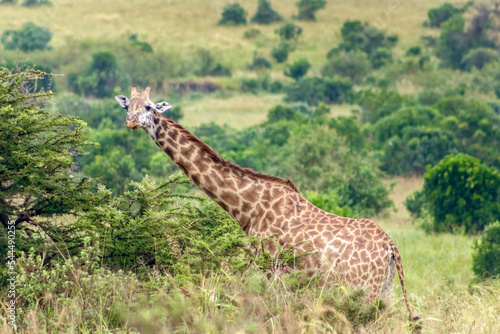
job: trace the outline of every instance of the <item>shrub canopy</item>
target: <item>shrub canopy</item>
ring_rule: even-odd
[[[241,6],[239,3],[236,3],[225,6],[223,10],[222,16],[219,22],[220,25],[245,25],[247,22],[246,15],[247,17],[247,12]]]
[[[44,27],[38,26],[31,22],[24,23],[20,30],[5,30],[2,35],[1,41],[6,50],[13,50],[17,49],[26,52],[38,50],[45,50],[49,48],[48,44],[52,37],[52,33]]]
[[[269,0],[260,0],[258,5],[256,14],[252,18],[250,22],[260,24],[271,24],[282,20],[282,16],[273,9]]]
[[[16,246],[17,250],[26,250],[30,245],[43,244],[49,240],[55,242],[63,238],[54,221],[54,217],[69,214],[74,214],[91,207],[93,197],[91,193],[89,180],[79,174],[74,165],[73,156],[83,153],[83,148],[90,144],[83,131],[85,123],[74,117],[65,117],[53,113],[40,106],[52,94],[48,93],[39,93],[31,94],[23,90],[23,85],[27,82],[32,82],[44,77],[42,72],[29,70],[17,73],[12,73],[6,69],[0,69],[0,143],[0,229],[5,229],[9,221],[15,221],[17,239]],[[0,248],[5,247],[3,236],[0,240]],[[7,232],[0,235],[6,236]]]
[[[315,12],[319,10],[324,8],[326,5],[326,0],[301,0],[296,3],[299,12],[296,18],[300,20],[315,21],[316,19]]]
[[[496,222],[486,227],[482,236],[474,242],[472,255],[473,263],[473,270],[476,276],[481,278],[492,277],[500,277],[500,222],[496,220]]]
[[[308,103],[309,105],[316,106],[321,102],[328,103],[337,103],[352,102],[353,98],[353,86],[350,80],[346,78],[336,77],[326,79],[315,77],[309,77],[303,78],[285,88],[286,95],[285,100],[289,102],[300,101]]]
[[[453,16],[458,13],[462,13],[462,9],[456,8],[450,3],[444,3],[439,7],[428,10],[429,26],[431,27],[435,27],[439,28],[441,25],[443,23]]]
[[[490,223],[500,218],[500,173],[496,168],[487,166],[478,159],[465,154],[448,155],[435,166],[428,168],[423,189],[418,191],[407,200],[407,208],[414,214],[419,214],[422,208],[427,209],[433,221],[432,229],[436,232],[451,232],[462,231],[469,234],[474,234],[480,232]]]

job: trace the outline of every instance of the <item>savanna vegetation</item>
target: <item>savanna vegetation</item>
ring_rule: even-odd
[[[112,97],[128,93],[132,84],[152,87],[152,100],[165,99],[175,106],[164,115],[183,125],[229,160],[257,171],[293,180],[303,195],[318,207],[342,216],[372,218],[393,238],[402,254],[408,292],[414,313],[422,318],[425,333],[499,333],[500,296],[500,95],[499,12],[494,2],[432,1],[386,3],[379,1],[208,1],[192,0],[174,3],[154,0],[145,3],[93,0],[85,2],[0,0],[0,296],[0,333],[43,333],[66,332],[102,333],[239,332],[250,333],[409,332],[407,316],[398,283],[390,305],[363,303],[363,291],[347,291],[342,286],[326,287],[300,270],[290,272],[287,267],[297,261],[292,248],[280,248],[279,256],[271,257],[264,246],[273,236],[263,240],[246,236],[235,221],[194,186],[143,132],[125,128],[125,113]],[[15,303],[16,327],[12,326],[12,299]]]

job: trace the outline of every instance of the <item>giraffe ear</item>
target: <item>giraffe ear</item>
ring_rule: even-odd
[[[161,113],[163,113],[168,110],[170,110],[173,106],[169,103],[164,101],[162,102],[156,103],[156,110]]]
[[[126,96],[122,95],[118,96],[115,96],[115,98],[122,108],[126,109],[128,106],[129,100]]]

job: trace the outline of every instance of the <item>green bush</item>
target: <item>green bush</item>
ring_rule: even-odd
[[[52,33],[44,27],[38,26],[31,22],[26,22],[20,30],[5,30],[2,35],[1,41],[5,49],[10,50],[18,49],[24,52],[28,52],[38,50],[45,50],[51,48],[48,45],[52,37]]]
[[[22,5],[27,7],[31,7],[45,5],[51,5],[51,2],[48,0],[24,0],[23,4]]]
[[[287,66],[287,68],[284,73],[284,75],[292,78],[297,81],[306,75],[308,71],[311,66],[307,59],[301,59]]]
[[[382,118],[405,106],[411,106],[415,105],[414,99],[410,96],[400,94],[395,90],[383,89],[379,91],[365,90],[357,94],[357,102],[362,108],[362,121],[370,123],[375,123]]]
[[[458,149],[454,141],[455,139],[453,133],[444,129],[427,127],[416,127],[410,126],[402,129],[401,134],[390,138],[387,141],[383,146],[382,156],[380,157],[381,165],[381,169],[388,174],[405,175],[424,175],[427,165],[435,165],[447,155],[457,153]]]
[[[256,14],[252,18],[250,22],[260,24],[271,24],[275,22],[281,21],[282,19],[281,15],[274,11],[269,0],[259,0]]]
[[[284,86],[282,82],[278,80],[274,80],[274,81],[270,83],[269,88],[269,92],[274,93],[281,93],[283,89]]]
[[[139,41],[138,38],[137,34],[131,34],[128,39],[132,45],[138,48],[143,52],[149,53],[153,53],[153,47],[148,43],[143,41]]]
[[[64,239],[63,231],[68,227],[63,225],[59,228],[49,219],[66,215],[76,214],[92,205],[93,196],[90,190],[90,181],[78,172],[72,157],[84,153],[84,148],[90,144],[84,132],[84,122],[74,117],[65,117],[40,107],[40,101],[46,101],[51,95],[46,93],[24,94],[21,87],[27,83],[36,81],[45,74],[29,69],[15,74],[6,69],[0,69],[0,147],[1,156],[0,163],[0,172],[2,185],[0,189],[0,228],[2,236],[7,236],[6,230],[9,221],[14,221],[16,228],[16,251],[26,250],[33,246],[52,254],[54,247],[51,245]],[[0,250],[5,252],[6,240],[2,237],[0,241]],[[1,258],[2,267],[6,258]]]
[[[285,87],[285,92],[286,94],[285,101],[289,102],[300,101],[308,103],[310,105],[317,105],[321,102],[328,103],[348,103],[353,101],[353,86],[349,79],[337,77],[323,79],[316,77],[307,77]]]
[[[479,239],[476,239],[473,248],[472,258],[473,262],[473,270],[476,276],[481,278],[492,277],[500,278],[500,222],[496,221],[485,228],[484,232]]]
[[[378,69],[387,64],[392,63],[392,52],[390,49],[381,47],[375,50],[371,55],[370,60],[374,69]]]
[[[348,217],[354,217],[354,213],[349,207],[343,206],[343,207],[339,205],[340,200],[338,195],[334,192],[324,193],[320,194],[314,191],[306,191],[305,196],[312,204],[325,211],[331,213],[341,216]]]
[[[487,41],[483,41],[485,36],[478,35],[478,32],[469,33],[464,31],[465,25],[465,18],[460,14],[456,14],[441,25],[441,33],[437,43],[436,54],[438,58],[440,58],[444,66],[456,69],[464,69],[466,65],[463,61],[463,59],[473,47],[484,46],[489,46]]]
[[[270,144],[280,147],[286,144],[290,136],[290,132],[288,128],[288,124],[285,122],[278,122],[267,126],[264,132],[264,136],[270,139]]]
[[[37,93],[43,91],[47,92],[49,91],[56,92],[55,82],[50,74],[52,71],[51,67],[36,65],[30,61],[17,62],[9,61],[5,61],[5,67],[10,70],[14,72],[25,71],[30,69],[46,73],[45,75],[40,77],[34,82],[26,82],[24,86],[29,92],[35,92]]]
[[[197,62],[199,54],[196,51],[192,57],[187,57],[178,53],[177,51],[171,51],[157,50],[153,53],[145,52],[138,52],[138,47],[127,41],[126,43],[118,41],[115,41],[104,44],[107,50],[112,50],[117,59],[117,65],[119,69],[120,79],[120,87],[124,90],[128,91],[133,84],[143,87],[150,85],[153,87],[162,87],[167,78],[171,79],[179,77],[184,77],[188,75],[193,75],[199,68]]]
[[[404,107],[378,120],[373,126],[374,140],[380,143],[385,143],[391,138],[396,136],[401,137],[404,130],[410,127],[430,127],[433,125],[438,123],[443,117],[438,111],[428,108],[420,106],[415,107]]]
[[[297,39],[300,34],[301,36],[302,30],[302,28],[292,23],[286,23],[278,29],[275,30],[275,33],[279,35],[281,39],[286,40],[290,40]]]
[[[386,52],[396,44],[398,40],[398,36],[387,36],[385,32],[378,29],[372,26],[367,22],[363,23],[358,20],[353,21],[347,20],[344,23],[341,29],[341,34],[342,40],[337,47],[330,50],[327,56],[329,58],[333,55],[341,51],[347,52],[355,50],[360,50],[367,54],[372,62],[373,63],[379,63],[381,62],[376,60],[381,56],[376,54],[383,51]]]
[[[131,155],[126,152],[125,148],[118,146],[105,151],[103,155],[92,155],[93,161],[83,166],[82,170],[85,174],[98,180],[98,182],[113,190],[114,194],[126,192],[129,181],[139,181],[145,176],[137,170],[135,162]]]
[[[102,72],[109,73],[115,71],[117,66],[116,58],[113,54],[113,53],[106,51],[107,52],[102,52],[96,53],[92,55],[92,62],[90,66],[90,69],[97,72]]]
[[[194,72],[196,76],[231,76],[231,71],[228,67],[221,65],[221,63],[216,61],[214,56],[209,50],[205,49],[199,49],[195,54],[194,61],[196,68]]]
[[[419,46],[413,46],[408,49],[406,53],[406,56],[419,56],[421,53],[421,47]]]
[[[425,46],[432,48],[436,47],[438,42],[438,37],[432,36],[420,36],[420,40],[424,43]]]
[[[253,28],[252,29],[246,30],[244,33],[244,38],[249,39],[255,39],[257,37],[261,35],[261,31],[257,29]]]
[[[283,89],[283,84],[278,80],[271,81],[269,75],[263,75],[256,78],[252,78],[248,79],[244,78],[240,79],[240,90],[243,92],[249,92],[253,94],[256,94],[260,92],[280,93]]]
[[[356,115],[350,116],[339,116],[328,120],[328,125],[332,128],[336,130],[339,135],[343,137],[348,145],[353,151],[362,152],[367,145],[367,137],[365,133],[365,130],[361,122]],[[329,114],[329,111],[325,110],[325,114]],[[318,110],[318,107],[315,111],[315,114]]]
[[[276,92],[277,86],[282,84],[278,81],[271,82],[269,75],[263,75],[256,78],[250,78],[248,79],[244,78],[240,79],[240,90],[243,92],[249,92],[253,94],[256,94],[262,91],[269,92]]]
[[[324,8],[326,5],[326,1],[324,0],[301,0],[296,3],[296,5],[298,9],[298,14],[296,18],[300,20],[314,21],[316,20],[315,13],[317,11]]]
[[[452,4],[448,3],[443,3],[440,7],[431,9],[428,12],[429,23],[430,27],[436,27],[438,28],[445,22],[453,16],[458,13],[463,13],[459,8],[455,8]]]
[[[246,67],[250,70],[257,70],[268,69],[272,68],[272,64],[264,57],[256,52],[255,52],[253,56],[253,58],[252,63]]]
[[[221,25],[245,25],[247,22],[246,18],[247,14],[245,10],[241,6],[239,3],[233,3],[235,4],[226,5],[223,10],[222,16],[218,23]]]
[[[461,14],[472,2],[470,2],[462,8],[461,12],[454,15],[441,25],[441,33],[437,45],[436,54],[442,61],[444,66],[448,66],[457,69],[467,69],[467,64],[463,62],[465,56],[474,48],[488,48],[497,49],[497,43],[496,38],[491,33],[491,27],[495,25],[491,18],[495,15],[493,7],[480,6],[474,15],[467,22]],[[488,58],[495,57],[484,50],[475,55],[480,58]]]
[[[469,154],[482,159],[485,163],[500,167],[498,158],[499,150],[497,145],[500,141],[500,118],[488,104],[458,96],[455,91],[449,93],[456,96],[443,97],[444,93],[439,93],[435,91],[425,91],[418,96],[421,103],[433,105],[434,109],[412,106],[415,104],[413,100],[405,98],[394,92],[390,94],[382,91],[378,95],[366,92],[360,94],[358,102],[363,107],[363,118],[367,121],[376,123],[372,126],[375,147],[381,149],[382,169],[391,174],[409,174],[413,173],[422,174],[428,164],[436,164],[446,155],[460,152]]]
[[[436,90],[425,90],[418,94],[418,102],[423,105],[426,106],[430,106],[435,104],[440,100],[443,98],[443,94]]]
[[[252,28],[247,30],[243,33],[243,38],[250,39],[254,39],[261,35],[262,34],[259,29]]]
[[[92,61],[87,69],[82,74],[72,73],[68,74],[68,84],[76,93],[93,96],[100,98],[113,96],[115,87],[119,86],[121,80],[118,69],[117,61],[115,55],[109,51],[103,51],[92,54]]]
[[[125,128],[124,116],[123,111],[114,99],[97,99],[91,100],[72,94],[58,94],[53,100],[52,107],[56,113],[66,116],[75,116],[86,122],[88,126],[94,129],[99,128],[102,122],[105,122],[107,127],[118,128]]]
[[[277,122],[281,120],[290,120],[294,119],[297,115],[297,111],[291,108],[280,105],[278,105],[269,110],[267,117],[268,121],[268,122],[272,123]]]
[[[131,44],[139,49],[143,52],[149,53],[153,53],[153,49],[151,45],[149,43],[141,41],[132,41]]]
[[[138,272],[157,265],[172,275],[187,275],[204,273],[220,267],[223,260],[228,265],[237,265],[236,261],[241,261],[240,256],[245,254],[244,244],[245,234],[236,222],[207,197],[200,197],[187,193],[183,187],[192,183],[179,171],[170,177],[164,184],[157,187],[147,177],[140,183],[133,183],[133,190],[125,192],[122,196],[113,198],[108,190],[101,188],[97,194],[98,198],[93,209],[87,212],[74,224],[80,236],[91,238],[92,243],[99,241],[104,252],[103,261],[112,268],[132,269]]]
[[[204,142],[209,144],[215,150],[220,153],[228,151],[233,150],[238,146],[237,141],[234,135],[234,130],[225,124],[223,127],[212,122],[208,124],[202,124],[194,130],[194,134]]]
[[[368,56],[373,68],[377,69],[392,61],[392,53],[391,48],[398,42],[398,35],[393,35],[387,36],[385,32],[372,26],[368,22],[363,23],[357,20],[354,21],[346,20],[341,29],[342,42],[338,44],[338,46],[330,50],[327,55],[328,60],[342,53],[349,53],[354,51],[363,52]]]
[[[277,63],[285,63],[288,58],[288,56],[292,48],[291,45],[285,42],[281,42],[278,46],[273,48],[271,52],[271,56],[275,59]]]
[[[429,68],[425,65],[430,64],[430,60],[431,60],[430,56],[423,56],[419,58],[419,63],[418,61],[419,67],[422,71],[423,70],[427,68]]]
[[[99,244],[89,245],[88,238],[82,250],[75,257],[66,257],[60,261],[49,261],[45,255],[40,254],[32,248],[29,252],[20,254],[17,261],[18,267],[18,274],[16,278],[16,289],[19,295],[16,301],[18,319],[16,323],[18,331],[27,331],[35,323],[45,322],[43,326],[48,331],[55,332],[64,331],[76,325],[91,331],[99,331],[99,326],[95,321],[96,314],[102,315],[105,319],[107,328],[123,324],[123,314],[117,317],[117,305],[123,305],[128,298],[123,298],[128,294],[135,291],[140,282],[134,274],[121,271],[114,272],[101,266]],[[53,318],[54,314],[61,309],[70,309],[79,314],[78,320],[70,320],[57,323],[45,320]],[[28,321],[28,314],[38,314]],[[76,305],[81,305],[82,309],[76,311]],[[128,311],[121,308],[122,313]]]
[[[474,234],[480,232],[491,222],[500,219],[500,173],[493,167],[488,167],[478,159],[465,154],[447,156],[433,167],[429,166],[424,178],[425,180],[423,189],[415,193],[408,200],[407,208],[413,210],[412,214],[418,214],[422,208],[411,202],[417,201],[422,202],[424,207],[429,213],[433,220],[433,232],[454,232],[461,231],[468,234]]]
[[[183,114],[181,106],[178,105],[170,109],[163,113],[163,115],[167,118],[174,120],[175,122],[179,122],[179,120],[183,118],[184,114]]]
[[[362,51],[354,50],[349,52],[340,52],[330,55],[328,62],[322,69],[322,75],[328,77],[332,77],[336,75],[349,78],[354,82],[357,83],[361,82],[371,69],[371,65],[367,55]]]
[[[443,99],[434,106],[445,117],[440,125],[442,128],[454,133],[456,137],[456,144],[460,147],[460,151],[479,158],[489,165],[494,165],[500,167],[499,161],[500,133],[500,116],[495,112],[491,106],[486,103],[480,101],[467,99],[462,96],[451,96]]]
[[[138,132],[131,131],[123,126],[125,116],[121,109],[121,127],[117,128],[108,117],[101,121],[98,128],[89,130],[88,134],[90,139],[100,144],[89,149],[89,154],[82,156],[77,159],[78,163],[83,166],[83,170],[86,174],[104,185],[116,194],[121,194],[126,191],[130,182],[141,180],[144,175],[150,173],[150,169],[151,157],[158,152],[158,148],[154,142],[148,137]]]
[[[475,48],[471,50],[463,57],[462,61],[465,65],[465,69],[477,68],[477,69],[481,70],[486,64],[497,61],[499,58],[499,54],[497,50],[491,48],[482,47],[478,48]]]
[[[498,97],[496,98],[500,98],[500,84],[495,84],[493,88],[496,96]]]

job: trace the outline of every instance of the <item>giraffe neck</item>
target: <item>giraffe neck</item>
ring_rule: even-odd
[[[279,216],[283,206],[285,196],[290,193],[298,194],[297,188],[289,181],[255,172],[249,169],[242,168],[219,157],[216,152],[180,125],[156,112],[152,112],[150,126],[145,129],[155,142],[190,179],[204,192],[239,222],[244,231],[250,234],[257,234],[261,231],[269,228]],[[272,215],[265,214],[273,208],[277,211]]]

